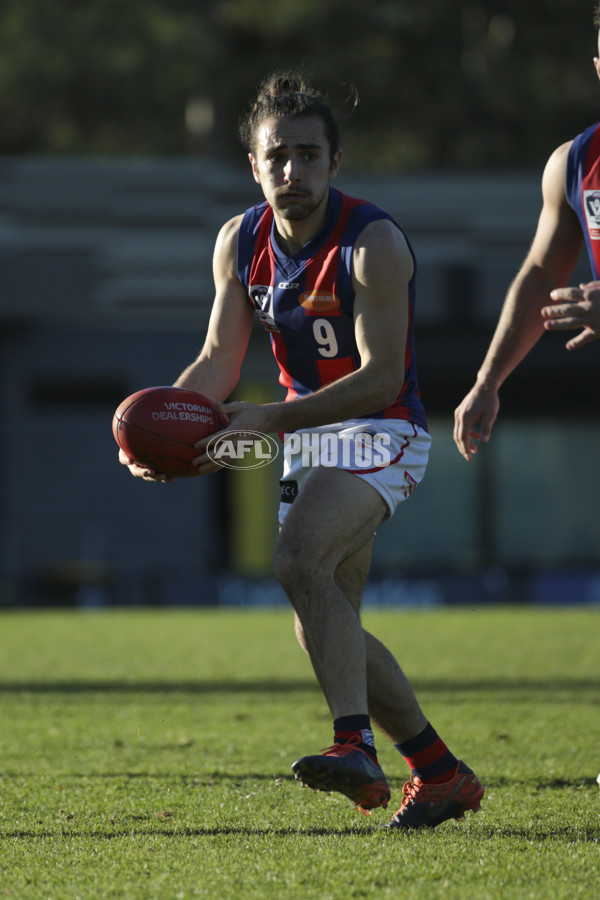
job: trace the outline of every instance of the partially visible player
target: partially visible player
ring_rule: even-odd
[[[596,123],[572,140],[561,145],[551,154],[544,171],[542,181],[543,205],[532,245],[524,262],[508,291],[494,335],[474,385],[455,411],[454,439],[462,456],[468,461],[477,453],[478,442],[488,442],[499,410],[499,388],[546,330],[581,329],[566,345],[569,350],[576,349],[600,337],[600,123]],[[569,281],[585,241],[594,281],[578,287],[564,287]],[[594,12],[594,26],[600,29],[600,2]],[[600,57],[595,57],[593,63],[600,79]]]
[[[218,236],[214,257],[216,295],[205,344],[199,356],[182,374],[176,383],[222,402],[237,384],[255,312],[269,335],[287,400],[260,405],[246,402],[224,403],[220,409],[231,418],[230,430],[285,434],[279,535],[274,552],[274,568],[295,612],[297,638],[308,653],[333,718],[334,743],[329,749],[300,758],[292,766],[297,779],[315,788],[343,793],[364,811],[389,804],[390,790],[377,758],[371,720],[393,742],[411,770],[402,805],[388,826],[395,829],[431,827],[479,808],[484,790],[469,767],[454,756],[424,715],[407,680],[392,654],[361,626],[360,609],[376,529],[408,497],[424,475],[430,442],[416,378],[413,326],[416,263],[404,233],[386,212],[367,202],[349,197],[332,188],[342,159],[335,116],[322,97],[296,77],[277,76],[265,81],[243,125],[242,136],[247,146],[253,176],[266,200],[226,223]],[[387,460],[365,467],[363,456],[379,441],[390,450]],[[303,435],[320,448],[316,457],[293,450]],[[200,474],[216,468],[202,452],[196,462]],[[132,474],[154,478],[152,471],[131,465]],[[351,457],[344,460],[343,445],[350,448]]]

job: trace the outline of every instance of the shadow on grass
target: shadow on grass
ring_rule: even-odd
[[[250,681],[217,680],[213,681],[171,681],[165,680],[155,681],[84,680],[74,681],[66,680],[25,681],[0,681],[0,693],[30,692],[35,693],[63,693],[67,694],[86,693],[143,693],[154,694],[189,693],[197,694],[220,693],[284,693],[308,692],[320,690],[314,680]]]
[[[35,774],[36,779],[47,777],[54,780],[58,777],[64,779],[87,780],[109,780],[116,779],[123,780],[142,779],[168,781],[189,784],[195,786],[212,786],[220,782],[229,781],[236,785],[241,786],[250,781],[255,782],[268,782],[273,783],[282,779],[287,782],[295,783],[294,775],[267,773],[246,773],[198,772],[194,774],[175,772],[136,772],[124,770],[99,773],[71,772],[54,772]],[[10,777],[31,778],[33,773],[21,773],[5,770],[0,770],[0,777]]]
[[[333,837],[348,836],[360,836],[366,833],[382,831],[379,827],[307,827],[303,828],[293,827],[278,828],[273,827],[224,826],[189,827],[156,829],[133,827],[114,829],[79,830],[62,827],[55,830],[35,831],[29,830],[0,831],[0,841],[5,839],[44,840],[51,838],[63,837],[102,839],[110,840],[125,837],[158,837],[172,839],[176,838],[228,836],[259,837],[296,837],[301,836],[316,837],[329,836]]]
[[[486,838],[512,838],[534,842],[553,841],[568,844],[585,844],[590,843],[597,844],[600,840],[600,826],[586,827],[564,825],[560,827],[551,827],[545,828],[541,827],[521,828],[513,826],[486,828]]]
[[[171,828],[156,829],[136,827],[80,830],[62,827],[55,830],[17,830],[0,832],[0,840],[38,841],[61,838],[108,840],[135,837],[151,837],[172,840],[177,839],[223,837],[231,836],[268,838],[305,837],[361,837],[367,834],[378,834],[399,842],[430,835],[429,829],[404,831],[386,829],[380,826],[354,827],[246,827],[248,826],[218,826]],[[497,838],[524,840],[538,842],[551,841],[566,844],[597,844],[600,840],[600,826],[582,827],[565,825],[561,827],[485,827],[469,831],[469,840]],[[462,831],[457,829],[456,834],[462,836]]]
[[[547,780],[526,778],[528,779],[510,778],[502,777],[494,779],[485,779],[485,785],[486,789],[496,788],[517,787],[523,787],[529,790],[546,790],[579,789],[583,787],[597,787],[597,783],[596,778],[586,777],[579,777],[567,780],[565,779],[555,779]]]
[[[58,776],[63,780],[106,781],[116,780],[120,781],[137,780],[160,781],[190,785],[192,787],[212,787],[221,783],[229,783],[232,787],[248,788],[250,783],[264,783],[297,785],[294,776],[286,773],[278,772],[258,772],[232,773],[215,771],[190,773],[174,772],[145,772],[123,770],[91,773],[81,772],[56,772],[37,774],[36,779],[48,778],[55,781]],[[486,790],[509,788],[525,788],[530,791],[555,790],[578,790],[591,787],[596,788],[596,778],[582,776],[569,779],[524,779],[507,777],[484,779]],[[391,775],[386,771],[387,780],[393,789],[400,790],[406,779],[406,775],[400,776]],[[0,777],[13,778],[30,778],[32,774],[6,770],[0,770]]]
[[[228,680],[135,681],[113,680],[65,680],[23,681],[12,680],[0,681],[0,693],[30,692],[35,693],[144,693],[153,694],[190,693],[194,694],[227,693],[251,693],[280,694],[319,691],[317,683],[313,679],[291,680],[248,681]],[[455,695],[460,693],[481,694],[496,692],[508,694],[513,699],[526,699],[535,695],[536,702],[543,700],[545,695],[551,700],[555,693],[597,691],[600,687],[600,679],[554,679],[542,680],[480,679],[476,681],[430,680],[416,678],[410,682],[417,693],[426,692]]]

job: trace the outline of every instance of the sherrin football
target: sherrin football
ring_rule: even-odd
[[[228,419],[219,413],[213,401],[201,394],[186,389],[169,386],[159,386],[144,389],[130,395],[117,408],[113,417],[112,427],[115,440],[128,457],[160,474],[185,478],[196,473],[190,462],[200,454],[193,446],[197,441],[222,429],[228,424]]]

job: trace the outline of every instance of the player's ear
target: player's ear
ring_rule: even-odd
[[[599,79],[600,79],[600,58],[596,57],[595,57],[593,61],[594,62],[594,66]]]
[[[340,149],[334,154],[330,170],[330,178],[335,178],[339,170],[342,158],[342,150]]]
[[[254,178],[256,182],[260,184],[260,180],[257,168],[256,161],[252,153],[249,153],[248,156],[251,166]]]

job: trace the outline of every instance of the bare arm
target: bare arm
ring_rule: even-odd
[[[402,233],[389,220],[380,220],[369,224],[358,238],[353,254],[353,278],[355,293],[355,334],[361,361],[360,368],[311,394],[288,402],[277,402],[259,406],[247,403],[226,404],[223,411],[235,417],[235,428],[252,429],[268,433],[322,425],[374,412],[390,404],[401,390],[404,374],[404,348],[408,324],[408,285],[413,273],[412,257]]]
[[[221,402],[227,398],[238,382],[242,362],[246,352],[252,326],[253,310],[248,301],[245,289],[237,277],[237,237],[242,216],[230,220],[224,225],[217,238],[213,260],[213,271],[216,293],[204,344],[199,356],[181,374],[175,382],[175,386],[197,391],[213,400]]]
[[[484,442],[488,440],[499,409],[498,391],[505,380],[532,348],[544,331],[541,309],[548,302],[551,291],[569,280],[578,258],[583,240],[578,218],[566,200],[565,185],[567,159],[570,143],[558,147],[547,161],[542,180],[543,205],[535,235],[527,257],[508,291],[496,329],[475,384],[455,411],[454,438],[460,453],[469,461],[477,451],[477,439]]]

